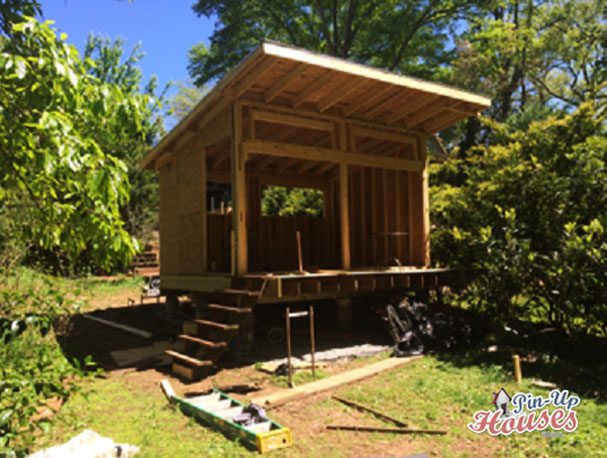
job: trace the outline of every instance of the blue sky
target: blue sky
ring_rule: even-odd
[[[146,82],[152,74],[156,74],[162,87],[170,81],[188,81],[187,62],[187,51],[196,43],[201,41],[207,44],[214,27],[214,20],[196,16],[191,8],[194,0],[42,0],[43,18],[55,21],[54,27],[68,34],[68,42],[76,46],[82,51],[86,39],[89,33],[101,34],[112,38],[121,37],[126,41],[125,48],[128,52],[140,41],[143,45],[143,50],[146,55],[140,62]]]

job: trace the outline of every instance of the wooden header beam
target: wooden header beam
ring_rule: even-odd
[[[281,157],[313,161],[334,163],[394,170],[421,172],[425,164],[421,161],[408,160],[391,157],[373,155],[341,151],[322,147],[301,145],[281,142],[275,142],[260,140],[248,140],[243,143],[245,156],[252,154],[258,154]]]

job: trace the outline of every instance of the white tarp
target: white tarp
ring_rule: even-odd
[[[125,444],[116,444],[112,439],[103,437],[91,430],[85,430],[66,443],[61,445],[51,447],[37,452],[29,456],[29,458],[126,458],[134,456],[139,452],[139,448],[133,445]]]

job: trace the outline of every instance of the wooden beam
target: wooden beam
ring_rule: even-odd
[[[200,207],[201,229],[201,255],[202,271],[208,271],[208,241],[207,218],[207,173],[206,148],[203,148],[201,152],[200,163]]]
[[[429,267],[431,262],[430,253],[430,216],[429,193],[429,173],[426,161],[427,161],[427,155],[426,150],[427,140],[427,136],[420,136],[419,141],[419,150],[421,159],[424,163],[424,168],[422,172],[422,211],[423,215],[422,226],[422,241],[423,245],[422,249],[423,257],[423,264],[425,267]]]
[[[343,269],[351,269],[350,227],[349,216],[349,186],[348,165],[344,162],[339,163],[339,196],[340,218],[341,246],[341,263]],[[347,140],[346,123],[339,123],[339,147],[344,152],[348,150]],[[341,153],[347,155],[349,153]]]
[[[252,115],[254,120],[296,127],[312,129],[324,131],[330,131],[334,128],[333,123],[316,119],[311,119],[303,116],[291,115],[254,109]]]
[[[334,74],[330,71],[325,73],[319,77],[313,82],[301,91],[297,96],[293,98],[292,105],[295,109],[299,107],[315,93],[319,90],[328,82],[333,78]]]
[[[265,92],[264,97],[265,103],[269,103],[290,85],[294,81],[304,73],[308,67],[304,63],[299,63],[289,72],[283,77],[276,82]]]
[[[418,172],[422,170],[424,166],[423,161],[407,160],[398,158],[357,153],[338,151],[332,149],[315,146],[310,146],[260,140],[250,140],[244,142],[244,150],[246,155],[253,154],[258,154],[323,162],[340,163],[351,165],[380,168],[395,170],[412,171]]]
[[[242,79],[235,81],[233,92],[228,88],[225,92],[233,97],[234,99],[239,97],[249,89],[268,71],[274,66],[277,61],[274,57],[264,57],[261,63],[257,63],[253,70],[244,76]]]
[[[125,325],[124,324],[100,318],[91,314],[83,314],[82,317],[86,319],[100,323],[110,327],[122,330],[139,336],[139,337],[148,338],[148,339],[153,337],[153,334],[147,331],[142,330]]]
[[[345,98],[357,89],[366,83],[366,80],[362,78],[354,78],[346,82],[326,97],[325,97],[318,103],[317,108],[318,112],[323,112]]]
[[[369,97],[363,97],[347,106],[341,110],[341,114],[345,117],[363,109],[363,108],[372,106],[372,105],[380,100],[390,92],[394,90],[394,86],[385,86]]]
[[[236,101],[233,105],[232,110],[232,159],[231,163],[232,169],[232,201],[233,206],[232,215],[233,220],[232,225],[234,232],[234,252],[233,257],[235,264],[231,269],[237,276],[246,273],[248,269],[247,232],[247,223],[246,212],[247,208],[246,169],[246,152],[243,147],[242,130],[242,106],[240,102]]]
[[[272,408],[311,395],[329,390],[365,379],[414,361],[424,357],[422,355],[399,358],[391,358],[387,359],[335,375],[330,377],[306,384],[291,388],[278,391],[252,399],[253,403],[269,408]]]
[[[417,266],[429,266],[430,262],[430,239],[429,241],[430,230],[428,186],[428,171],[426,166],[420,173],[410,173],[408,178],[409,184],[409,229],[410,257],[409,264]],[[426,136],[419,136],[418,146],[421,160],[426,163]]]
[[[399,134],[395,133],[376,129],[372,129],[360,127],[353,127],[354,136],[371,138],[381,140],[390,141],[395,143],[404,144],[415,144],[417,140],[415,136],[409,135]]]
[[[274,105],[271,107],[273,112],[281,113],[299,116],[306,116],[307,118],[321,120],[335,123],[344,122],[343,116],[339,116],[326,112],[321,114],[315,111],[310,110],[306,108],[295,109],[290,107]],[[378,128],[387,131],[389,130],[399,134],[408,135],[413,134],[415,135],[424,133],[413,129],[399,127],[394,125],[390,126],[385,124],[374,121],[356,119],[351,121],[352,125],[373,129]],[[261,102],[249,99],[242,100],[243,105],[252,107],[266,111],[269,107]]]

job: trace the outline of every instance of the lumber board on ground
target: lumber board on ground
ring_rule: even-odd
[[[368,426],[344,425],[327,425],[327,430],[340,430],[360,432],[380,432],[398,434],[421,434],[440,435],[444,435],[448,433],[443,430],[427,430],[419,429],[397,428],[372,427]]]
[[[152,338],[152,333],[138,329],[119,323],[104,319],[91,315],[82,315],[83,318],[103,324],[107,326],[122,330],[139,336],[145,338]]]
[[[326,391],[371,377],[383,372],[400,367],[423,357],[422,355],[400,358],[390,358],[372,364],[348,371],[323,379],[290,389],[286,389],[255,398],[251,401],[256,404],[271,408],[277,407],[291,401],[298,400],[308,396]]]

